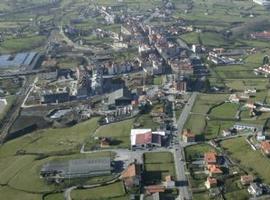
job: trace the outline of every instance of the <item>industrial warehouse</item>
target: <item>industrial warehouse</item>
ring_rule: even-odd
[[[0,68],[1,70],[24,71],[29,71],[34,69],[40,60],[41,59],[41,55],[39,53],[35,52],[30,52],[28,53],[20,53],[13,55],[1,55],[0,58]]]
[[[84,178],[103,175],[110,175],[112,171],[111,158],[107,157],[103,157],[105,158],[85,159],[79,159],[60,162],[53,162],[45,164],[42,168],[40,173],[41,177],[45,178],[48,180],[66,179],[79,178]]]

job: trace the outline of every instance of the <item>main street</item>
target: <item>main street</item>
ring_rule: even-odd
[[[192,196],[190,191],[189,190],[188,181],[185,172],[185,166],[184,147],[184,143],[180,141],[182,139],[178,136],[181,135],[178,133],[182,133],[184,126],[188,118],[197,96],[197,92],[193,92],[195,93],[192,93],[181,114],[178,120],[176,120],[175,114],[175,110],[174,113],[174,122],[177,129],[176,137],[179,142],[175,143],[174,148],[174,152],[175,166],[177,179],[178,183],[179,195],[178,200],[187,200],[192,199]]]

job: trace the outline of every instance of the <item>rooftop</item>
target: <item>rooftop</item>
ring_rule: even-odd
[[[148,144],[153,142],[154,143],[161,143],[161,136],[164,136],[165,134],[165,132],[164,131],[160,131],[152,132],[152,130],[150,129],[131,129],[131,144],[132,146],[138,144]]]
[[[85,159],[79,159],[66,161],[56,162],[51,162],[44,165],[41,170],[41,174],[52,173],[56,172],[60,177],[67,178],[71,178],[85,176],[89,176],[102,173],[105,172],[110,172],[111,170],[111,158],[107,157],[103,157],[105,158]]]
[[[141,171],[140,165],[136,164],[132,163],[134,164],[129,165],[127,169],[122,173],[122,178],[127,178],[134,177],[138,175],[140,175]]]
[[[261,143],[261,147],[264,152],[269,153],[270,153],[270,142],[268,141],[262,141]]]
[[[217,154],[214,152],[209,152],[204,154],[204,159],[206,163],[216,163],[217,161]]]
[[[25,65],[26,66],[31,64],[33,60],[38,54],[39,53],[33,52],[29,53],[19,53],[15,55],[4,55],[0,56],[0,68],[3,69],[11,67],[19,67],[23,65]]]

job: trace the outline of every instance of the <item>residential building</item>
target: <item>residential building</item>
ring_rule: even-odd
[[[178,74],[185,75],[192,75],[194,71],[193,65],[192,64],[190,60],[188,59],[172,59],[174,60],[169,60],[168,63],[170,66],[173,72]]]
[[[234,103],[239,103],[240,101],[240,100],[236,94],[233,94],[229,96],[229,102]]]
[[[218,165],[214,164],[209,164],[208,166],[207,164],[207,169],[210,176],[213,177],[223,174],[223,172]]]
[[[216,153],[214,152],[207,152],[209,153],[205,153],[204,156],[204,161],[206,165],[213,165],[217,164],[217,159],[218,157]]]
[[[261,149],[262,151],[265,155],[270,156],[270,142],[268,141],[262,141],[261,144]]]
[[[255,95],[257,91],[256,89],[247,89],[243,92],[246,94],[251,95]]]
[[[262,189],[258,183],[254,182],[253,184],[252,182],[248,188],[248,191],[251,195],[256,196],[261,196],[263,194],[263,190]]]
[[[67,91],[52,93],[54,92],[48,91],[50,92],[44,92],[46,93],[42,94],[41,99],[41,103],[44,104],[54,104],[66,102],[70,100],[70,96],[68,92],[65,92]]]
[[[142,166],[139,164],[135,162],[131,164],[127,167],[127,169],[122,172],[121,179],[123,180],[124,184],[127,189],[130,189],[134,187],[140,186],[142,171]]]
[[[131,133],[130,137],[131,141],[131,148],[134,149],[143,149],[155,147],[161,147],[162,145],[162,141],[165,135],[165,132],[163,131],[152,132],[152,130],[150,129],[131,129]]]
[[[217,187],[217,179],[216,178],[208,177],[205,183],[206,188],[209,189],[216,187]]]
[[[173,177],[169,175],[165,177],[165,182],[164,180],[163,185],[166,187],[164,188],[171,189],[175,187],[175,181],[171,178]]]
[[[242,176],[241,176],[240,180],[243,186],[244,185],[249,185],[253,182],[254,178],[252,175],[244,175]]]
[[[91,84],[89,72],[82,66],[80,66],[76,68],[77,86],[77,98],[85,98],[90,94],[91,90]]]
[[[144,187],[146,194],[152,194],[156,193],[165,192],[165,187],[162,185],[148,185],[150,186],[146,186]]]
[[[184,130],[182,135],[183,141],[187,143],[194,142],[195,142],[195,134],[193,133],[192,132],[190,129],[185,129],[187,130]]]
[[[103,137],[101,138],[100,139],[100,147],[103,148],[108,148],[110,146],[111,142],[111,140],[109,138]]]
[[[262,127],[261,127],[257,125],[249,124],[238,123],[234,124],[233,128],[237,130],[238,131],[249,131],[254,132],[262,130]]]
[[[237,103],[247,101],[250,97],[248,94],[244,93],[241,93],[237,94],[231,94],[229,98],[229,102],[233,103]]]
[[[267,65],[264,65],[258,68],[254,69],[254,72],[256,75],[261,74],[265,74],[263,75],[268,76],[270,73],[270,65],[269,64],[265,64]]]
[[[187,90],[187,81],[182,79],[181,81],[181,79],[179,80],[174,81],[174,86],[175,90],[179,91],[180,92],[186,92]]]
[[[266,40],[270,40],[270,31],[264,31],[262,32],[258,32],[252,33],[250,34],[251,38],[256,39]],[[265,0],[257,0],[262,2]],[[268,1],[269,3],[269,7],[270,5],[270,1]],[[253,0],[255,1],[253,2],[257,1],[256,0]]]
[[[126,106],[131,104],[133,99],[130,91],[125,87],[120,89],[119,89],[107,95],[108,97],[108,105],[122,106]]]

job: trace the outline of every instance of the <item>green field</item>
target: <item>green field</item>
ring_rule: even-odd
[[[94,118],[87,121],[78,124],[72,127],[55,129],[46,129],[37,131],[6,143],[5,145],[0,148],[0,156],[5,155],[5,156],[10,155],[14,155],[17,150],[23,150],[30,153],[52,153],[62,151],[69,151],[78,150],[85,140],[93,134],[95,130],[98,126],[98,118]]]
[[[163,81],[163,76],[155,76],[153,82],[154,85],[162,85]]]
[[[210,113],[210,118],[228,119],[234,119],[238,109],[239,105],[230,103],[224,103],[212,109]]]
[[[95,188],[82,190],[76,190],[72,191],[71,196],[73,200],[96,200],[105,199],[120,198],[127,199],[129,198],[125,197],[126,195],[123,184],[121,182],[117,182],[106,186],[103,186]]]
[[[64,196],[63,193],[55,193],[57,194],[52,194],[48,195],[43,199],[45,200],[64,200]]]
[[[201,33],[200,36],[201,40],[203,45],[210,47],[218,47],[227,45],[228,43],[221,34],[206,32],[205,33]]]
[[[232,127],[235,123],[235,121],[227,120],[226,121],[222,120],[209,120],[208,122],[207,120],[207,125],[204,133],[207,139],[212,139],[216,137],[220,136],[223,130],[226,130]]]
[[[212,106],[222,102],[227,99],[229,95],[225,94],[199,94],[194,105],[192,109],[192,113],[195,113],[206,114]]]
[[[194,105],[192,109],[191,115],[189,116],[188,120],[185,125],[185,128],[187,128],[191,129],[194,133],[194,134],[199,135],[203,138],[210,139],[214,137],[216,133],[209,132],[209,130],[206,124],[210,122],[206,120],[206,115],[210,109],[211,107],[224,101],[229,96],[225,94],[199,94]],[[220,110],[214,111],[216,112],[220,112],[222,113],[223,108]],[[212,111],[209,115],[211,116]],[[219,114],[221,113],[216,113]]]
[[[41,199],[41,195],[37,194],[32,194],[21,191],[16,190],[12,189],[7,186],[0,186],[0,192],[1,196],[0,198],[4,200],[5,199],[14,200],[18,199],[23,200],[36,200]]]
[[[199,193],[193,193],[193,194],[192,197],[193,195],[193,200],[209,200],[210,197],[209,196],[208,192],[203,192]]]
[[[157,153],[145,153],[144,156],[144,168],[145,170],[143,176],[144,182],[146,185],[150,184],[159,183],[164,180],[165,176],[170,175],[174,177],[175,177],[175,169],[173,156],[171,153],[165,152],[159,152]]]
[[[76,59],[71,57],[69,58],[61,58],[56,61],[58,62],[57,65],[60,69],[61,68],[65,69],[68,68],[75,68],[81,64],[82,62],[82,60]]]
[[[259,78],[253,73],[253,69],[257,68],[261,66],[263,61],[263,57],[268,54],[270,53],[269,49],[265,49],[263,50],[257,52],[257,53],[249,55],[245,57],[243,57],[244,63],[243,65],[235,65],[219,66],[214,68],[214,70],[219,76],[220,77],[227,80],[225,81],[228,86],[234,89],[243,89],[243,87],[255,87],[259,89],[265,89],[265,87],[267,83],[267,79],[263,78]],[[235,79],[235,81],[232,80]]]
[[[185,126],[186,129],[190,129],[194,134],[199,135],[203,133],[204,131],[205,125],[206,127],[205,117],[204,115],[194,114],[193,114],[189,116],[188,120],[185,125]]]
[[[35,199],[45,192],[50,192],[62,186],[56,186],[52,184],[48,184],[39,176],[39,172],[42,165],[48,162],[56,160],[60,160],[107,156],[114,156],[109,152],[105,152],[89,154],[78,154],[80,147],[89,136],[93,134],[98,125],[98,118],[94,118],[69,128],[53,129],[47,129],[38,131],[10,141],[0,147],[0,184],[4,185],[8,184],[12,189],[12,190],[8,187],[2,187],[1,198],[3,193],[5,199],[17,199],[16,195],[22,194],[26,199]],[[94,183],[110,179],[112,177],[101,177],[97,178],[93,178],[82,181],[87,181],[87,183]],[[12,192],[13,190],[17,192]]]
[[[252,174],[259,177],[265,182],[269,184],[270,182],[270,168],[265,166],[269,166],[270,162],[270,160],[264,156],[263,155],[259,150],[255,151],[251,148],[245,140],[245,138],[237,138],[235,139],[227,140],[221,143],[222,145],[229,154],[235,161],[239,162],[241,166]]]
[[[198,44],[199,42],[199,33],[193,32],[189,33],[188,33],[181,35],[181,39],[182,39],[188,43],[189,44]]]
[[[142,129],[143,128],[150,128],[154,130],[160,127],[160,125],[158,123],[154,122],[151,116],[149,115],[151,114],[143,114],[139,116],[135,119],[136,124],[137,123],[140,123]]]
[[[197,160],[195,159],[200,158],[204,156],[204,153],[212,151],[215,151],[210,145],[206,144],[197,144],[199,145],[194,145],[186,147],[185,150],[185,156],[187,161],[190,162],[193,160]]]
[[[53,161],[65,160],[69,159],[88,158],[95,157],[114,156],[109,152],[99,152],[101,153],[85,154],[74,154],[63,156],[52,156],[47,158],[41,159],[36,159],[39,157],[30,155],[8,157],[4,158],[0,158],[1,165],[0,166],[1,171],[0,176],[0,184],[7,184],[14,189],[18,190],[22,190],[26,192],[33,193],[41,194],[47,192],[53,191],[56,189],[61,187],[61,185],[57,186],[51,184],[47,184],[44,180],[40,178],[39,173],[42,166],[46,163]],[[102,182],[104,177],[101,179],[96,177],[81,181],[81,183],[85,182],[90,183]],[[108,179],[112,179],[109,176]]]
[[[110,137],[119,142],[118,147],[123,147],[127,148],[130,147],[130,130],[132,129],[133,125],[134,119],[129,119],[131,120],[127,120],[116,123],[110,124],[102,127],[97,130],[96,136]]]
[[[227,79],[225,80],[226,86],[227,86],[232,89],[239,91],[242,91],[246,89],[255,88],[258,90],[265,90],[268,83],[268,80],[263,78],[260,78],[256,79],[250,79],[248,80],[244,79],[240,80],[234,79]]]
[[[39,47],[43,45],[45,40],[47,39],[43,36],[38,36],[32,35],[34,36],[23,37],[25,38],[8,39],[1,43],[0,44],[0,53],[12,53],[16,52],[27,51],[32,50]]]

